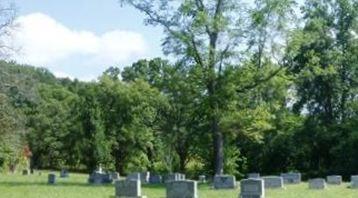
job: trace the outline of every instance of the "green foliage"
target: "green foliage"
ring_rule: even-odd
[[[358,140],[358,81],[358,8],[356,0],[307,0],[301,9],[302,13],[298,15],[297,2],[289,0],[257,0],[252,4],[244,6],[242,2],[230,0],[188,0],[177,3],[161,0],[154,1],[123,0],[146,14],[148,24],[163,26],[166,35],[163,45],[165,53],[172,54],[177,59],[173,63],[159,58],[138,61],[127,67],[110,67],[95,81],[89,83],[68,79],[57,79],[47,70],[0,60],[0,168],[5,171],[25,161],[22,150],[28,144],[33,154],[31,166],[39,168],[69,168],[84,171],[91,171],[100,165],[108,169],[115,169],[122,174],[147,170],[160,173],[173,172],[185,172],[194,179],[201,174],[212,175],[223,171],[241,178],[248,172],[258,172],[271,175],[293,170],[305,172],[307,176],[322,176],[328,174],[340,174],[347,176],[355,172],[358,162],[356,158]]]

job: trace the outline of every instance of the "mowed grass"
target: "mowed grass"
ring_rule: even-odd
[[[70,174],[70,178],[61,178],[57,177],[57,185],[47,185],[47,172],[43,172],[41,176],[37,173],[28,176],[24,176],[17,174],[13,175],[7,174],[9,175],[0,174],[0,198],[83,198],[108,198],[114,195],[114,185],[105,185],[101,186],[91,185],[87,183],[88,174]],[[358,198],[358,190],[348,188],[349,184],[345,183],[339,186],[328,186],[328,189],[324,190],[309,190],[307,182],[299,185],[286,185],[286,190],[266,190],[266,198]],[[240,189],[232,190],[212,190],[209,185],[199,185],[199,198],[238,198]],[[145,195],[149,198],[161,198],[165,197],[165,187],[161,185],[143,185],[142,188],[143,195]]]

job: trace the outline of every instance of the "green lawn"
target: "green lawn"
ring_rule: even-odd
[[[69,178],[65,179],[57,178],[57,185],[47,185],[47,173],[43,173],[41,177],[37,174],[28,176],[16,175],[0,175],[0,198],[83,198],[108,198],[114,195],[114,185],[99,186],[95,186],[87,184],[87,180],[88,176],[83,174],[71,174]],[[285,190],[266,190],[266,198],[347,198],[358,198],[358,190],[355,190],[347,188],[348,184],[346,183],[340,186],[329,186],[327,190],[309,190],[306,182],[299,185],[288,185]],[[239,190],[213,190],[207,185],[199,185],[199,198],[238,198]],[[142,187],[143,195],[147,195],[148,198],[159,198],[165,196],[165,190],[164,186],[145,185]]]

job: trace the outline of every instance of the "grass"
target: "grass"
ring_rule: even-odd
[[[26,176],[18,175],[8,175],[0,174],[0,197],[3,198],[65,198],[108,198],[114,195],[114,186],[112,185],[96,186],[87,184],[88,175],[82,174],[70,174],[70,178],[66,178],[64,179],[57,177],[57,185],[47,185],[47,172],[43,172],[40,177],[37,172],[33,175]],[[266,198],[358,198],[358,190],[348,188],[347,182],[339,186],[328,186],[328,189],[324,190],[309,190],[307,182],[299,185],[286,185],[286,190],[266,190]],[[199,198],[237,198],[239,194],[239,189],[233,190],[212,190],[209,185],[199,185]],[[165,197],[165,187],[160,185],[142,185],[142,194],[147,196],[149,198],[161,198]]]

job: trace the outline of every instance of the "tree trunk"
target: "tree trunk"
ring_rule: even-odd
[[[223,144],[223,136],[219,128],[219,125],[217,115],[213,116],[212,125],[213,139],[214,147],[215,165],[214,163],[215,169],[215,173],[216,175],[220,175],[223,174],[224,159]]]

